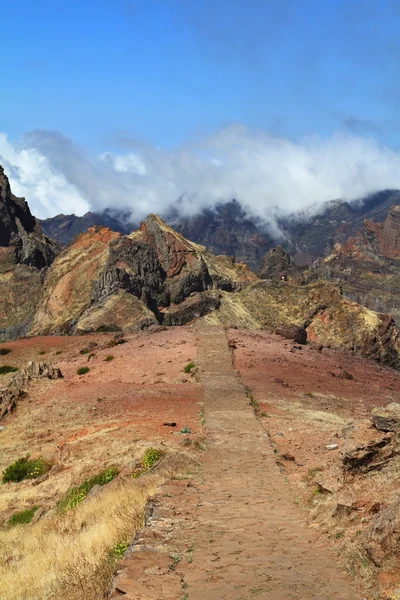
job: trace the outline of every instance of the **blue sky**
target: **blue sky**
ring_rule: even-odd
[[[166,147],[206,133],[232,122],[293,138],[312,133],[327,135],[340,127],[361,131],[397,148],[399,141],[399,105],[400,10],[398,2],[371,0],[305,0],[299,1],[269,0],[91,0],[56,3],[52,0],[17,0],[2,5],[2,87],[0,105],[1,127],[13,138],[33,129],[58,130],[88,147],[100,148],[127,136]]]
[[[242,180],[258,182],[261,189],[254,206],[261,205],[263,214],[271,208],[272,197],[292,210],[296,202],[289,202],[283,180],[289,174],[302,196],[316,203],[323,188],[321,202],[332,196],[353,198],[381,187],[399,187],[400,109],[400,3],[396,0],[86,0],[58,3],[53,0],[16,0],[2,4],[1,23],[0,161],[5,164],[16,190],[31,199],[39,215],[48,215],[63,208],[78,211],[106,206],[127,190],[133,207],[142,200],[146,184],[144,211],[153,204],[161,207],[169,189],[199,197],[199,187],[208,169],[198,159],[212,158],[211,179],[219,184],[207,186],[207,198],[246,197],[246,185],[241,181],[230,187],[221,178],[231,179],[227,156],[236,169],[247,169],[253,155],[257,171],[244,174]],[[118,186],[126,172],[132,179],[122,183],[115,199],[110,191],[100,202],[94,184],[108,165],[111,174],[102,187]],[[273,175],[272,165],[281,149],[284,171],[267,199],[266,183]],[[333,164],[338,156],[350,149],[340,164]],[[340,173],[349,166],[351,173],[342,181]],[[216,163],[224,166],[215,174],[212,170]],[[309,205],[299,198],[299,208]]]

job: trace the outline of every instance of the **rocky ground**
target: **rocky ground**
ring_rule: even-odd
[[[400,373],[363,358],[312,344],[303,345],[265,331],[224,330],[204,322],[184,327],[153,330],[125,336],[110,334],[70,337],[38,337],[3,344],[11,351],[0,362],[22,368],[31,360],[53,364],[61,369],[63,379],[33,378],[15,410],[0,422],[0,470],[28,452],[34,457],[43,456],[56,466],[38,485],[32,480],[0,487],[0,536],[7,533],[7,522],[11,514],[37,504],[40,508],[37,518],[44,528],[58,500],[68,489],[104,467],[116,466],[121,470],[117,480],[127,481],[146,447],[157,446],[179,462],[181,456],[192,456],[192,474],[174,478],[158,489],[147,526],[139,532],[125,558],[118,564],[112,597],[177,600],[194,598],[221,598],[342,599],[397,600],[400,577],[397,550],[399,452],[396,433],[376,429],[370,421],[371,409],[397,401],[400,389]],[[9,558],[9,569],[25,567],[18,549]],[[184,367],[192,361],[196,364],[191,374],[184,373]],[[83,365],[91,368],[84,376],[76,373]],[[25,539],[29,534],[38,524],[25,526]],[[90,506],[90,502],[77,510],[75,519]],[[2,376],[6,387],[12,374]],[[191,433],[179,432],[186,426]],[[34,598],[26,591],[24,599]]]

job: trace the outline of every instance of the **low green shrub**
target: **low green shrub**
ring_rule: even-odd
[[[90,370],[90,368],[88,367],[82,367],[78,369],[77,372],[78,375],[83,375],[89,372]]]
[[[0,366],[0,375],[2,375],[15,372],[18,371],[18,368],[7,365],[2,365],[4,366]]]
[[[84,348],[79,351],[79,354],[83,355],[88,354],[90,353],[90,349],[88,348]]]
[[[23,511],[17,512],[12,515],[8,521],[8,525],[11,526],[21,525],[30,523],[35,513],[39,508],[38,506],[34,506],[31,508]]]
[[[125,553],[127,549],[129,544],[126,542],[120,542],[116,544],[110,549],[108,557],[113,563],[116,563]]]
[[[119,345],[126,343],[127,339],[126,341],[124,338],[120,338],[111,340],[107,343],[107,347],[112,348]]]
[[[118,473],[118,469],[111,467],[90,478],[83,481],[79,486],[71,488],[60,500],[57,505],[57,509],[62,512],[64,512],[74,507],[85,499],[92,488],[96,485],[104,486],[113,480]]]
[[[114,360],[115,357],[112,355],[108,355],[104,360],[107,362],[109,362],[113,360]]]
[[[0,348],[0,355],[4,356],[9,354],[13,350],[6,348]]]
[[[30,460],[28,455],[17,460],[6,468],[3,472],[2,479],[2,483],[15,482],[20,482],[26,479],[35,479],[45,474],[51,467],[51,465],[41,458]]]
[[[46,353],[43,349],[41,352],[40,350],[38,354],[41,355],[45,355]]]
[[[191,361],[184,367],[183,371],[186,373],[190,373],[193,368],[195,367],[195,363],[192,361]]]
[[[145,452],[142,458],[138,467],[132,475],[136,478],[140,477],[142,475],[161,459],[164,454],[162,450],[156,448],[150,447]]]

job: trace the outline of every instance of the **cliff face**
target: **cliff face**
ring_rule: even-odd
[[[344,295],[348,298],[378,312],[386,312],[392,315],[400,322],[400,206],[392,206],[389,210],[384,223],[376,223],[367,219],[362,230],[342,244],[336,244],[331,254],[327,257],[319,260],[309,274],[313,272],[315,278],[333,279],[341,283]]]
[[[29,331],[36,308],[40,298],[42,284],[46,271],[60,250],[60,246],[42,234],[40,227],[37,221],[32,215],[27,204],[23,198],[18,198],[12,194],[9,181],[2,167],[0,167],[0,339],[8,339],[23,336]]]
[[[364,234],[370,245],[377,253],[386,258],[400,258],[400,205],[395,205],[390,208],[387,216],[383,224],[374,222],[367,219],[364,224]]]
[[[35,334],[68,333],[109,329],[137,330],[158,322],[171,322],[168,312],[173,311],[172,322],[182,324],[196,317],[199,310],[203,313],[216,307],[218,298],[213,291],[226,287],[233,288],[258,279],[245,265],[233,263],[224,257],[216,257],[207,252],[204,248],[190,242],[174,231],[155,215],[149,215],[139,228],[127,237],[105,228],[95,227],[80,235],[58,256],[47,273],[41,302],[36,314],[31,332]],[[193,300],[193,296],[205,294],[197,303]]]
[[[39,223],[32,215],[24,198],[18,198],[12,194],[8,178],[4,173],[4,169],[0,165],[0,247],[13,248],[14,252],[15,264],[24,264],[35,267],[40,269],[51,264],[60,249],[59,245],[42,234]]]

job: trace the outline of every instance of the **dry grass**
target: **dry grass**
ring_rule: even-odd
[[[133,538],[136,531],[142,527],[144,510],[148,497],[154,494],[157,487],[168,478],[180,476],[197,470],[199,464],[186,454],[172,454],[167,456],[146,475],[138,480],[131,477],[118,478],[103,488],[98,495],[88,499],[69,512],[61,514],[53,511],[41,520],[28,526],[0,530],[0,600],[101,600],[107,598],[114,563],[110,558],[110,552],[116,544],[127,543]]]
[[[54,513],[34,524],[23,529],[19,526],[0,531],[0,597],[4,600],[59,600],[99,600],[106,597],[113,565],[107,558],[111,549],[120,541],[128,542],[143,524],[143,510],[147,499],[162,481],[162,475],[152,475],[138,481],[131,478],[116,481],[103,489],[97,497],[91,498],[66,514]]]

